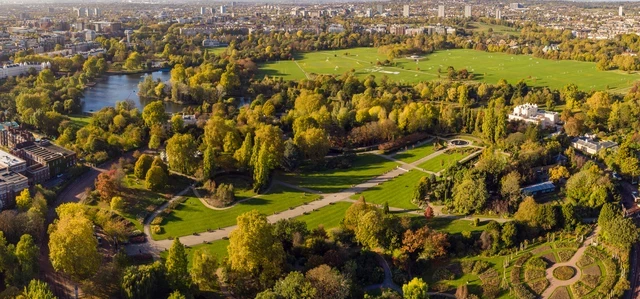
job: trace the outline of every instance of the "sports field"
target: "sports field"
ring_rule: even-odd
[[[386,74],[391,80],[403,83],[412,83],[446,78],[446,68],[451,65],[457,70],[465,68],[474,74],[477,80],[495,84],[502,78],[514,84],[523,78],[529,85],[544,86],[559,89],[570,83],[575,83],[581,90],[603,90],[608,89],[618,92],[625,92],[640,76],[618,71],[598,71],[594,63],[563,60],[557,61],[537,58],[527,55],[513,55],[502,53],[493,53],[464,49],[438,51],[421,58],[418,62],[405,57],[394,59],[398,67],[384,67],[376,66],[376,62],[386,60],[386,56],[379,53],[377,48],[356,48],[334,51],[321,51],[302,54],[294,60],[270,62],[260,65],[260,75],[283,77],[288,80],[296,80],[312,77],[316,74],[327,74],[340,75],[353,69],[360,78],[372,74],[379,78]],[[439,68],[443,73],[437,73]]]

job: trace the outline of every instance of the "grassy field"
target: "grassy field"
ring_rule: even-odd
[[[315,211],[307,215],[303,215],[295,218],[298,220],[306,222],[309,229],[314,229],[321,225],[327,230],[333,228],[340,226],[340,224],[344,217],[346,210],[350,207],[352,203],[348,202],[338,202],[334,204],[326,206]]]
[[[398,164],[379,156],[371,154],[366,154],[362,155],[358,155],[349,169],[333,169],[318,171],[308,171],[303,169],[300,173],[287,173],[281,179],[292,184],[326,193],[337,192],[363,182],[373,177],[380,175],[389,170],[397,166]]]
[[[371,74],[379,78],[384,75],[397,82],[406,83],[435,80],[446,77],[445,73],[448,66],[453,66],[456,70],[465,68],[474,74],[477,80],[495,84],[501,79],[505,79],[514,84],[523,78],[528,85],[540,86],[548,86],[555,89],[560,89],[570,83],[576,83],[581,90],[604,90],[608,88],[614,91],[623,92],[632,86],[637,79],[637,75],[616,71],[597,71],[594,63],[563,60],[556,61],[537,58],[527,55],[513,55],[502,53],[491,53],[466,49],[438,51],[425,57],[418,62],[404,57],[396,58],[397,67],[378,67],[375,62],[387,59],[386,55],[380,54],[376,48],[355,48],[335,51],[321,51],[301,54],[294,60],[268,62],[260,66],[259,76],[276,76],[291,80],[297,80],[309,77],[315,74],[326,74],[341,75],[353,69],[356,75],[362,78]],[[438,73],[438,69],[442,69],[442,73]]]
[[[214,54],[218,55],[218,54],[222,53],[227,50],[228,47],[224,46],[225,47],[208,48],[204,50],[210,53],[210,54]]]
[[[426,176],[429,174],[416,170],[412,170],[404,174],[375,187],[368,189],[360,194],[356,194],[350,198],[357,199],[361,196],[364,196],[365,200],[370,203],[381,204],[388,202],[389,206],[398,208],[411,210],[418,209],[411,201],[415,186],[422,176]]]
[[[413,147],[406,150],[398,153],[394,155],[394,158],[402,161],[407,163],[411,163],[416,161],[436,151],[434,142],[429,142],[417,147]]]
[[[468,155],[470,153],[465,153],[458,151],[453,151],[449,150],[441,154],[418,165],[418,167],[422,168],[428,171],[436,172],[436,173],[456,163],[460,160]]]
[[[189,267],[191,267],[193,255],[195,251],[199,250],[203,250],[207,252],[213,256],[217,257],[219,263],[220,262],[228,256],[227,247],[229,244],[229,240],[218,240],[208,244],[204,244],[193,246],[186,248],[186,252],[188,257]],[[166,259],[167,255],[168,255],[168,251],[164,251],[160,253],[161,259]]]
[[[79,128],[81,128],[89,124],[91,118],[90,116],[82,115],[69,115],[68,117],[73,125]]]
[[[158,240],[198,233],[213,229],[235,225],[237,216],[255,209],[264,214],[270,215],[276,212],[280,212],[292,207],[301,205],[319,198],[317,195],[308,194],[282,186],[276,184],[268,194],[263,195],[238,204],[235,206],[225,210],[213,210],[206,207],[202,204],[198,198],[190,197],[168,216],[165,216],[161,224],[164,233],[158,234],[153,234],[154,239]]]

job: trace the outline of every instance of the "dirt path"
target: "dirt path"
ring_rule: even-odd
[[[546,278],[550,283],[550,284],[541,295],[542,298],[549,298],[558,287],[569,286],[575,283],[580,280],[582,274],[580,269],[577,265],[577,263],[584,253],[587,247],[591,245],[599,230],[599,227],[589,235],[581,245],[576,252],[569,261],[561,263],[556,263],[551,267],[546,270]],[[576,274],[571,279],[567,280],[560,280],[556,279],[553,275],[553,271],[557,268],[562,266],[568,266],[572,267],[576,270]]]

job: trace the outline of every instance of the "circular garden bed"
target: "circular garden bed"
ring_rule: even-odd
[[[572,267],[568,266],[561,266],[555,269],[554,268],[553,275],[555,279],[566,281],[564,280],[568,280],[572,278],[576,275],[576,269]]]

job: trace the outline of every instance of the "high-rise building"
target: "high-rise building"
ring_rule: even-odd
[[[444,18],[445,16],[445,6],[443,5],[439,5],[438,8],[438,17],[440,18]]]
[[[496,11],[496,19],[501,20],[502,18],[502,13],[500,8],[497,8]]]
[[[365,13],[365,16],[371,18],[373,16],[373,12],[371,8],[368,8]]]
[[[225,6],[223,5],[221,6],[220,7],[220,13],[223,14],[227,13],[227,10]]]
[[[410,15],[410,6],[408,5],[404,5],[403,8],[403,16],[405,17],[409,17]]]
[[[95,17],[99,17],[101,16],[101,12],[100,8],[94,8],[94,15]]]
[[[619,16],[623,16],[624,14],[623,10],[623,6],[619,6],[618,14]]]
[[[510,3],[509,7],[512,9],[519,9],[523,8],[523,5],[520,3]]]
[[[206,11],[205,7],[200,7],[200,14],[203,15],[204,15]]]
[[[54,13],[55,12],[55,8],[53,7],[49,7],[48,9],[48,13]]]
[[[377,12],[378,14],[382,14],[383,12],[383,5],[381,4],[377,4],[376,6]]]
[[[472,15],[472,7],[470,5],[466,5],[465,8],[464,13],[464,17],[466,18],[470,18]]]

